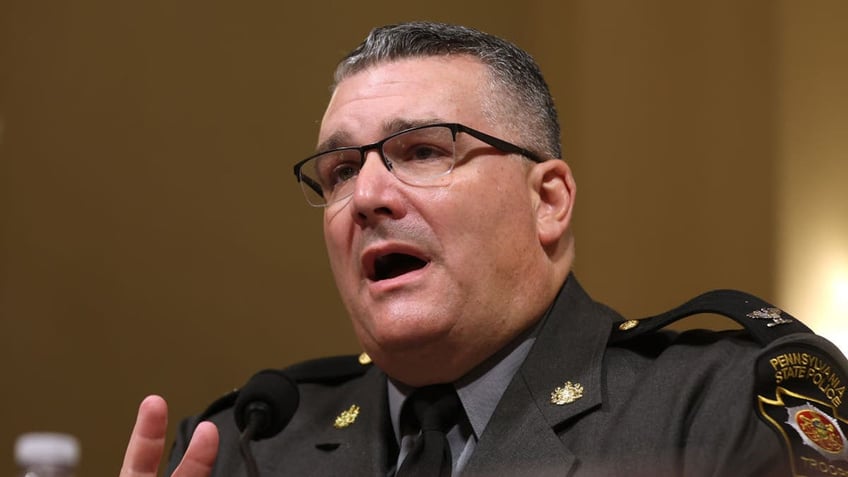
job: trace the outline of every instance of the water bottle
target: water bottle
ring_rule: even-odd
[[[79,442],[75,437],[67,434],[59,433],[38,432],[22,434],[16,440],[14,453],[16,462],[20,470],[18,476],[23,477],[74,477],[80,456]]]

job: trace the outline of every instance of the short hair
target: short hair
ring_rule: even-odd
[[[505,98],[493,98],[492,104],[497,111],[485,110],[505,118],[510,117],[510,127],[515,129],[524,141],[533,141],[523,147],[554,158],[561,158],[560,127],[555,105],[547,84],[538,65],[530,54],[505,39],[469,27],[432,22],[410,22],[379,27],[372,30],[364,41],[340,61],[335,71],[333,89],[345,78],[381,63],[404,59],[437,56],[468,55],[478,59],[488,69],[494,91],[504,93]]]

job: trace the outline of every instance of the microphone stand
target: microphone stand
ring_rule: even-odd
[[[239,446],[240,452],[245,463],[248,477],[259,477],[259,473],[257,464],[251,449],[250,444],[256,434],[265,423],[263,417],[268,411],[268,406],[262,402],[250,403],[248,407],[248,423],[244,430],[240,435]]]
[[[299,401],[299,396],[296,382],[284,373],[276,370],[264,370],[253,376],[239,393],[235,402],[234,415],[237,427],[242,431],[239,441],[239,449],[246,468],[248,477],[259,477],[259,470],[251,449],[250,442],[271,437],[279,433],[288,423],[297,409]]]

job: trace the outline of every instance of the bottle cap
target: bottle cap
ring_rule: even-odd
[[[28,466],[39,464],[73,467],[78,464],[80,456],[80,448],[78,440],[73,436],[68,434],[47,432],[34,432],[20,435],[17,439],[15,445],[15,460],[19,466]]]

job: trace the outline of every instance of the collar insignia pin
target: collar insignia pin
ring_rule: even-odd
[[[632,329],[638,326],[640,321],[636,320],[631,320],[633,319],[622,322],[617,328],[621,331],[627,331]]]
[[[772,307],[762,308],[745,315],[750,318],[760,320],[771,320],[771,322],[767,324],[767,327],[772,327],[793,322],[793,320],[782,316],[782,310]]]
[[[354,404],[348,409],[341,412],[336,418],[333,425],[334,428],[339,429],[345,428],[349,426],[354,423],[358,416],[360,411],[360,407]]]
[[[583,396],[584,389],[582,385],[578,383],[573,383],[570,381],[566,381],[563,386],[555,388],[551,395],[551,403],[557,405],[563,405],[572,403]]]

